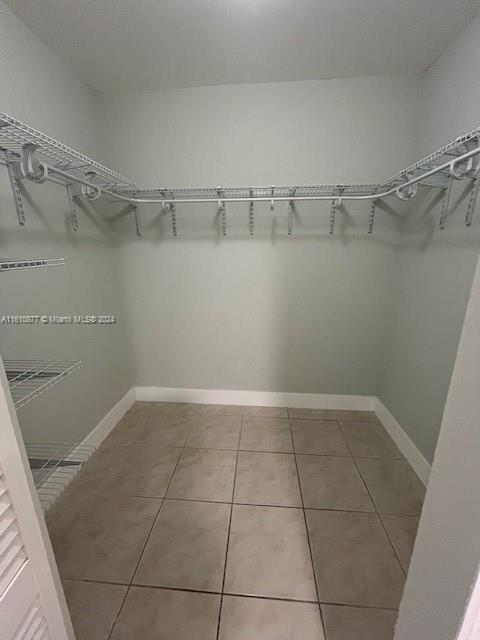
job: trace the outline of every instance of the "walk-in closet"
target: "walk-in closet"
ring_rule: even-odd
[[[480,265],[480,0],[442,0],[343,2],[249,0],[65,1],[0,0],[0,640],[480,640],[480,393]]]

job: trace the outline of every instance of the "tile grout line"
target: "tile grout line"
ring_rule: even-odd
[[[364,609],[371,609],[398,612],[398,609],[371,605],[365,605],[357,603],[349,603],[330,601],[323,601],[319,604],[316,600],[296,599],[283,597],[263,595],[258,595],[225,591],[222,595],[238,598],[247,598],[255,600],[269,600],[283,602],[298,603],[318,605],[327,605],[349,607]],[[183,592],[196,594],[215,595],[221,596],[223,592],[217,591],[209,591],[184,587],[167,586],[159,585],[134,584],[114,582],[100,580],[69,578],[64,578],[65,581],[80,583],[106,585],[124,587],[128,589],[130,586],[141,589],[147,589]]]
[[[232,490],[232,496],[230,506],[230,515],[227,536],[227,541],[225,553],[225,560],[223,574],[219,608],[216,635],[216,640],[219,640],[219,638],[223,605],[225,584],[227,567],[229,545],[231,532],[231,527],[233,515],[233,511],[235,492],[238,461],[240,450],[240,443],[243,431],[243,427],[245,414],[245,409],[243,406],[241,417],[241,425],[237,443],[238,447],[236,453],[233,483]]]
[[[404,570],[401,562],[396,550],[390,537],[383,522],[381,515],[373,498],[366,482],[358,466],[356,460],[351,451],[350,446],[346,438],[345,439],[346,443],[349,450],[351,454],[353,462],[363,484],[371,501],[378,519],[390,545],[393,551],[395,557],[404,576],[406,577],[407,574]],[[402,589],[402,596],[403,594],[403,587]],[[340,428],[341,431],[341,425]],[[343,436],[343,430],[342,433]]]
[[[301,501],[305,528],[313,576],[317,598],[319,615],[324,637],[326,639],[327,637],[326,632],[326,628],[321,607],[315,568],[307,520],[301,484],[297,461],[295,451],[295,445],[292,428],[292,425],[290,417],[290,411],[287,407],[287,413],[289,421],[289,427],[292,444],[293,458],[294,460]]]
[[[145,542],[139,555],[138,560],[132,573],[131,578],[121,605],[118,611],[106,640],[111,640],[112,634],[114,630],[131,589],[134,578],[149,540],[154,527],[159,515],[169,488],[172,481],[182,455],[188,435],[185,438],[184,445],[181,447],[179,457],[178,457],[174,467],[167,486],[165,490],[164,497],[160,499],[160,504],[148,533]]]

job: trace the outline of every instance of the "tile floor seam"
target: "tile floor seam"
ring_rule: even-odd
[[[315,600],[303,599],[297,599],[285,597],[238,593],[228,591],[224,591],[223,595],[233,597],[263,600],[269,600],[285,602],[313,604],[360,608],[361,609],[371,609],[398,612],[398,609],[373,605],[356,604],[323,600],[319,602]],[[127,588],[154,589],[158,590],[175,591],[190,593],[203,593],[209,595],[216,595],[221,596],[223,592],[211,590],[197,589],[183,587],[179,587],[159,585],[153,585],[121,583],[87,579],[64,578],[71,582],[118,586]]]
[[[140,564],[142,558],[155,525],[157,521],[165,499],[182,455],[184,447],[182,447],[178,458],[173,469],[167,486],[165,490],[164,495],[161,499],[161,502],[154,519],[152,525],[149,530],[148,534],[137,562],[130,581],[130,586],[132,585],[136,573]]]
[[[180,453],[174,467],[167,486],[152,524],[135,567],[128,587],[126,593],[110,631],[107,640],[110,640],[116,624],[126,601],[128,595],[132,587],[132,584],[149,540],[154,527],[162,507],[169,488],[177,468],[187,441],[189,433],[185,437],[184,443],[182,447],[174,447],[180,449]]]
[[[241,424],[238,439],[238,447],[236,454],[232,492],[232,497],[230,505],[230,515],[227,536],[227,541],[225,553],[225,557],[221,591],[216,634],[216,640],[219,640],[222,614],[223,601],[227,568],[229,544],[230,543],[231,527],[233,515],[234,500],[236,484],[236,479],[238,463],[240,442],[242,437],[245,414],[245,409],[243,406],[241,416]]]
[[[111,640],[112,635],[116,625],[120,616],[120,614],[124,606],[128,595],[130,591],[130,586],[127,586],[125,594],[121,604],[114,619],[107,637],[106,640]]]
[[[298,482],[304,522],[308,547],[312,569],[312,573],[315,586],[315,590],[317,597],[318,609],[323,632],[324,638],[327,639],[326,630],[326,626],[320,604],[320,600],[317,581],[312,549],[308,527],[303,496],[299,471],[298,468],[297,459],[295,453],[295,446],[292,428],[292,422],[289,415],[289,422],[290,434],[292,441],[292,446],[294,455],[294,459]]]
[[[389,535],[381,517],[381,515],[365,480],[356,462],[355,458],[352,453],[352,459],[356,469],[363,483],[373,505],[377,516],[382,528],[393,551],[395,557],[402,573],[406,577],[407,573],[403,568],[403,567],[398,554]],[[349,449],[351,451],[348,443],[347,441],[347,446]],[[382,422],[382,427],[384,428]]]

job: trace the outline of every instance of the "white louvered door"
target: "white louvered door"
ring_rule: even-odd
[[[3,364],[0,359],[0,640],[74,640],[74,635],[41,509],[32,480],[17,418],[11,400]]]

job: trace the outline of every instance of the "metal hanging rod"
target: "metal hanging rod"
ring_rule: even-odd
[[[341,192],[341,201],[377,201],[392,195],[404,200],[414,197],[420,185],[447,190],[451,179],[475,178],[479,176],[480,128],[471,131],[412,165],[394,175],[382,183],[299,186],[285,186],[184,189],[143,189],[129,179],[5,114],[0,113],[0,161],[8,167],[19,221],[22,225],[26,222],[18,182],[25,178],[38,183],[50,181],[67,187],[71,209],[72,226],[75,230],[78,225],[75,197],[85,197],[93,200],[101,196],[106,196],[115,200],[138,204],[161,203],[162,206],[193,203],[222,203],[222,208],[228,203],[269,202],[271,208],[278,202],[292,203],[306,201],[337,201]]]

